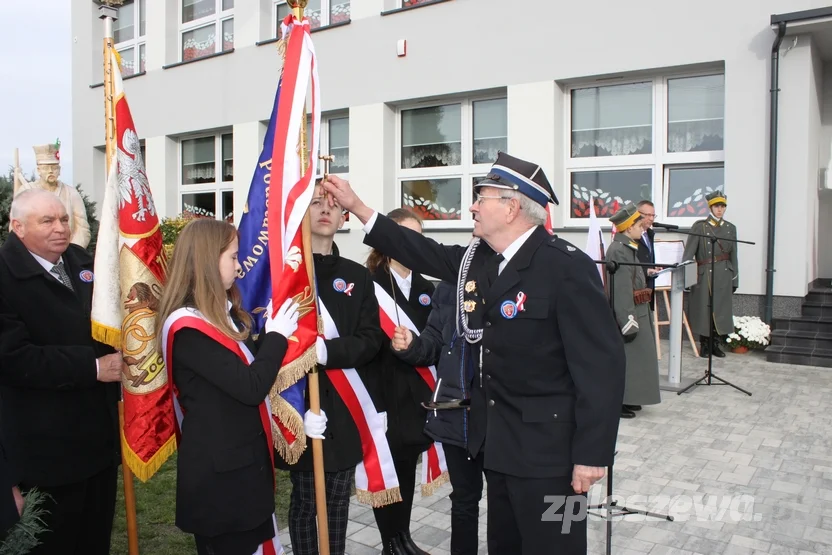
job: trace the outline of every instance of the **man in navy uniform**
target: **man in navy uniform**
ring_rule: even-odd
[[[347,182],[330,175],[325,183],[326,192],[365,223],[366,243],[417,272],[457,284],[458,340],[472,343],[472,360],[465,361],[472,390],[467,447],[472,458],[483,452],[488,489],[488,551],[494,554],[586,553],[586,493],[612,463],[623,398],[625,360],[622,337],[612,314],[595,264],[580,250],[545,230],[547,204],[557,201],[541,166],[501,153],[487,177],[476,187],[476,200],[470,209],[474,218],[474,238],[468,247],[443,245],[392,222],[360,201]],[[573,496],[564,503],[552,502],[550,496]]]

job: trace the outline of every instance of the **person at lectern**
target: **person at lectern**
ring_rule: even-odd
[[[704,358],[708,358],[710,349],[714,357],[725,357],[719,346],[719,337],[728,335],[734,331],[732,305],[732,296],[738,287],[738,263],[736,246],[737,230],[733,224],[723,219],[727,206],[727,196],[719,190],[706,196],[711,212],[708,218],[695,222],[691,229],[691,235],[686,244],[683,256],[684,261],[695,260],[698,266],[697,283],[691,287],[688,314],[693,333],[700,335],[700,355]],[[709,309],[711,281],[713,284],[713,310]],[[713,329],[713,345],[708,345],[712,325]],[[715,244],[701,234],[716,238]],[[714,275],[710,277],[712,261]]]
[[[615,316],[625,343],[626,372],[622,418],[632,418],[643,406],[661,403],[657,356],[650,305],[652,290],[648,285],[642,267],[623,265],[615,271],[612,292]],[[606,254],[607,261],[623,263],[638,263],[639,242],[643,233],[645,221],[634,204],[628,203],[610,218],[611,223],[616,226],[617,233]]]

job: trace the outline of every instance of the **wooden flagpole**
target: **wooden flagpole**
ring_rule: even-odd
[[[325,478],[323,455],[323,443],[321,439],[312,438],[313,464],[313,469],[316,505],[318,537],[318,550],[320,555],[330,555],[326,499]],[[304,257],[313,295],[317,300],[316,281],[314,277],[314,264],[311,246],[311,223],[308,210],[302,224],[302,238],[304,250]],[[317,365],[308,373],[308,387],[310,410],[317,415],[321,415],[319,379]],[[302,178],[312,168],[306,166],[310,155],[306,130],[307,113],[304,105],[300,134],[300,174]],[[303,21],[304,12],[309,0],[288,0],[289,5],[298,21]],[[319,305],[317,312],[318,324],[318,333],[323,333],[323,327]]]
[[[115,159],[115,154],[117,146],[114,95],[114,69],[112,63],[112,55],[114,47],[113,36],[113,23],[118,17],[117,7],[122,4],[124,0],[103,0],[99,8],[100,16],[104,23],[104,39],[103,56],[104,78],[105,115],[106,172],[107,180],[109,180],[111,165]],[[124,404],[122,399],[118,403],[119,425],[119,433],[121,440],[122,468],[129,555],[139,555],[137,520],[133,474],[124,457],[126,447],[124,443]]]

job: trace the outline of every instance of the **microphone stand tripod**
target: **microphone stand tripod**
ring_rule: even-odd
[[[714,268],[716,255],[715,248],[717,241],[723,241],[753,245],[756,243],[735,239],[721,238],[713,234],[700,234],[678,230],[673,231],[695,237],[699,237],[709,239],[711,246],[711,253],[709,267],[709,313],[708,366],[705,375],[695,382],[683,389],[677,392],[677,395],[681,395],[697,385],[728,385],[749,396],[753,395],[752,393],[715,375],[712,370],[714,339],[713,334],[715,325],[714,318],[714,286],[715,272]],[[711,379],[715,379],[722,383],[713,383]]]
[[[591,512],[588,513],[606,519],[606,554],[611,555],[612,518],[634,514],[638,514],[673,522],[674,516],[655,513],[640,509],[635,509],[625,506],[619,506],[617,501],[613,500],[613,464],[607,467],[607,491],[606,502],[601,504],[588,506],[587,510],[604,510],[607,515]],[[620,266],[655,267],[676,268],[678,264],[673,264],[665,266],[649,263],[631,263],[606,260],[593,260],[597,264],[603,264],[609,275],[609,303],[614,314],[614,284],[615,274]],[[617,450],[613,455],[617,455]]]

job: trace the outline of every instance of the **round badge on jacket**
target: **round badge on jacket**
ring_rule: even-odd
[[[501,305],[501,312],[502,316],[506,319],[512,319],[516,317],[517,313],[517,306],[514,301],[509,300],[505,300]]]
[[[84,270],[80,272],[79,277],[83,282],[87,283],[91,283],[94,279],[94,275],[92,271],[86,270]]]
[[[338,292],[342,292],[346,291],[347,286],[346,281],[340,278],[336,278],[333,282],[333,288]]]
[[[419,301],[422,306],[426,306],[430,305],[431,300],[430,296],[425,293],[424,293],[419,296]]]

